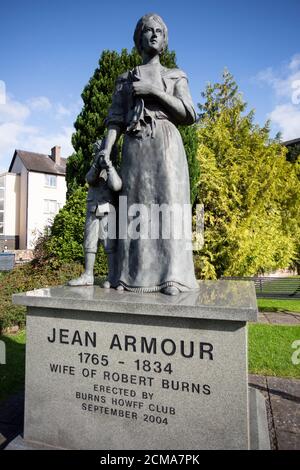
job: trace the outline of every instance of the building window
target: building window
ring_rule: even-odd
[[[44,213],[54,215],[58,212],[58,205],[57,201],[53,200],[44,200]]]
[[[57,177],[55,175],[45,174],[45,186],[53,188],[56,188],[57,184]]]

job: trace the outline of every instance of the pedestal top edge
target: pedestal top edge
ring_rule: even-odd
[[[13,303],[26,306],[37,307],[105,312],[150,315],[169,316],[240,321],[257,321],[257,307],[254,283],[246,281],[221,281],[199,281],[199,290],[185,292],[175,296],[169,296],[159,293],[140,294],[129,292],[120,292],[113,289],[104,289],[98,286],[80,287],[59,286],[34,290],[13,295]]]

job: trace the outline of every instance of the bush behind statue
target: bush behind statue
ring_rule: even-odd
[[[63,284],[72,277],[80,275],[82,271],[82,266],[78,263],[62,263],[60,267],[55,268],[49,265],[38,264],[34,261],[27,264],[15,268],[11,271],[5,274],[0,277],[0,332],[7,328],[17,325],[22,328],[25,324],[25,315],[26,309],[25,307],[12,304],[12,295],[16,293],[29,291],[30,290]]]
[[[254,111],[245,114],[246,105],[231,74],[226,69],[223,74],[223,81],[213,85],[209,84],[202,96],[205,101],[200,107],[201,111],[198,134],[199,139],[198,158],[201,171],[199,180],[198,193],[199,202],[204,203],[204,248],[197,254],[196,266],[201,278],[217,278],[223,275],[232,276],[250,276],[286,267],[298,259],[300,232],[300,165],[286,160],[286,149],[277,138],[270,138],[270,130],[268,121],[262,128],[254,123]]]
[[[77,262],[83,265],[84,261],[83,242],[86,211],[86,204],[87,186],[82,187],[78,187],[72,194],[65,205],[56,216],[51,227],[48,228],[44,235],[38,239],[34,252],[34,262],[40,266],[45,265],[52,269],[57,269],[67,263]],[[95,275],[102,276],[107,273],[107,260],[102,247],[100,247],[98,253],[95,266]]]

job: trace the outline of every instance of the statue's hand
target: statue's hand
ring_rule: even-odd
[[[138,80],[140,81],[135,81],[132,83],[132,87],[134,95],[142,97],[143,96],[155,96],[156,94],[156,89],[151,83],[144,80]]]
[[[100,150],[101,152],[102,146],[102,139],[98,139],[93,145],[94,154],[97,154]]]
[[[102,169],[107,169],[111,167],[112,166],[112,162],[111,162],[109,153],[104,149],[99,152],[98,152],[96,157],[97,161],[97,165]]]

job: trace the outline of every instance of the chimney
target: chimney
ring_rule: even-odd
[[[60,165],[61,161],[61,147],[59,146],[54,146],[51,150],[51,157],[55,164]]]

